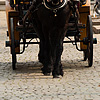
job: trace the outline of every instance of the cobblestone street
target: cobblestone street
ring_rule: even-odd
[[[64,50],[62,56],[62,61],[64,72],[64,76],[60,78],[56,79],[53,79],[52,76],[44,76],[41,72],[41,70],[42,64],[38,62],[38,56],[39,46],[36,44],[32,44],[27,48],[23,54],[17,55],[17,69],[13,71],[12,68],[10,49],[10,48],[5,47],[5,43],[8,39],[6,35],[7,28],[5,12],[1,11],[0,12],[0,100],[100,100],[100,34],[94,34],[94,38],[95,36],[98,40],[98,42],[94,47],[94,51],[93,66],[89,68],[85,66],[89,65],[88,64],[87,61],[82,61],[83,59],[83,52],[79,51],[77,51],[75,47],[71,44],[64,44]]]

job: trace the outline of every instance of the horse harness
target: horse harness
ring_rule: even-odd
[[[67,0],[62,0],[62,2],[60,2],[56,5],[51,2],[47,2],[47,0],[43,0],[42,4],[46,7],[44,8],[46,8],[52,11],[53,12],[55,17],[57,16],[57,13],[60,9],[65,7],[67,3]]]
[[[43,0],[41,3],[37,4],[36,0],[33,0],[33,2],[28,11],[26,15],[24,16],[23,21],[24,23],[25,21],[30,14],[31,13],[33,13],[33,16],[35,12],[38,11],[38,10],[42,5],[47,9],[53,12],[54,13],[54,17],[55,17],[57,16],[57,12],[60,11],[65,7],[67,6],[65,5],[69,5],[69,6],[72,11],[72,12],[76,12],[77,7],[76,6],[73,2],[75,0],[62,0],[62,2],[60,2],[56,5],[51,3],[52,0],[50,0],[50,2],[47,1],[49,0]]]
[[[56,5],[52,4],[52,2],[48,2],[47,0],[43,0],[42,2],[37,5],[36,2],[36,0],[33,0],[33,5],[32,3],[31,8],[34,8],[32,6],[36,5],[35,6],[34,12],[33,10],[34,9],[29,9],[29,11],[34,13],[36,11],[38,10],[41,5],[42,5],[47,9],[53,12],[55,17],[57,16],[57,12],[64,8],[67,4],[67,0],[62,0],[62,2],[60,2]]]

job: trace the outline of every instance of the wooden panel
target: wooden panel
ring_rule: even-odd
[[[10,2],[7,0],[6,0],[5,5],[6,3],[6,13],[7,23],[9,36],[9,40],[11,43],[11,31],[10,27],[11,29],[10,24],[10,18],[13,17],[14,19],[14,26],[16,27],[18,20],[18,15],[19,13],[14,10],[10,5]],[[17,32],[16,31],[14,28],[15,40],[19,40],[19,33]],[[18,53],[20,52],[20,47],[16,47],[18,48],[15,48],[15,52]]]
[[[18,17],[19,13],[18,12],[13,10],[9,10],[8,13],[7,17],[8,19],[8,23],[7,21],[8,25],[8,29],[9,37],[9,41],[11,41],[11,33],[10,20],[11,16],[14,20],[14,23],[13,21],[14,25],[14,34],[15,40],[19,40],[19,32],[16,31],[17,21],[18,23]],[[16,54],[20,52],[20,46],[16,48],[15,49]]]
[[[90,15],[90,0],[87,0],[86,4],[79,8],[80,17],[80,21],[81,23],[86,25],[87,21],[87,16]],[[81,35],[80,39],[83,40],[84,36],[85,38],[87,33],[86,32],[86,28],[84,29],[79,30],[81,31],[81,33],[80,31]],[[87,46],[82,43],[80,43],[80,46],[81,50],[87,49]]]

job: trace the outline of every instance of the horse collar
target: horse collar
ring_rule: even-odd
[[[62,8],[67,4],[67,0],[63,0],[62,3],[61,3],[57,5],[52,6],[46,1],[48,0],[43,0],[43,5],[48,9],[52,11],[54,11],[52,12],[56,15],[54,15],[56,18],[57,14],[56,14],[58,10]]]

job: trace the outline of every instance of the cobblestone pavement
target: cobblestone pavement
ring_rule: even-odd
[[[12,66],[11,59],[10,48],[6,48],[5,45],[5,41],[9,39],[6,36],[7,25],[6,24],[5,12],[0,11],[0,16],[0,100],[100,100],[100,60],[99,62],[100,56],[100,35],[98,34],[94,34],[94,35],[98,40],[98,44],[94,46],[94,56],[93,65],[91,68],[87,68],[87,61],[84,62],[82,61],[83,57],[83,53],[76,50],[75,48],[76,47],[71,44],[64,44],[64,50],[62,56],[62,62],[64,70],[64,74],[63,78],[55,79],[52,78],[52,76],[44,76],[41,72],[41,70],[42,64],[38,62],[37,56],[38,54],[38,45],[34,44],[35,45],[29,45],[29,46],[23,54],[17,56],[18,63],[17,64],[17,68],[14,72],[11,67],[11,64]]]

